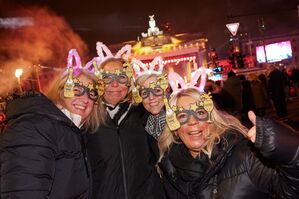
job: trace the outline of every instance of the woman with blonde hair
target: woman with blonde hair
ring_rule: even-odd
[[[101,88],[93,76],[82,69],[80,59],[75,49],[72,49],[69,54],[67,71],[55,81],[49,92],[47,97],[41,93],[35,92],[26,92],[19,96],[13,98],[9,98],[7,102],[6,113],[8,122],[3,134],[1,134],[1,140],[0,144],[1,150],[0,158],[1,172],[0,178],[1,186],[1,198],[91,198],[91,179],[84,138],[86,131],[94,131],[102,122],[101,111],[99,99]],[[77,67],[72,66],[73,57],[76,57]]]
[[[176,120],[180,123],[176,130],[171,130],[167,127],[160,137],[159,141],[160,157],[158,165],[161,175],[164,180],[164,187],[167,193],[168,198],[176,199],[185,198],[227,198],[231,199],[242,198],[269,198],[273,197],[286,198],[298,198],[299,194],[299,171],[298,162],[299,138],[298,134],[291,130],[270,119],[256,117],[252,111],[249,112],[249,117],[254,126],[249,130],[242,126],[237,118],[217,110],[213,105],[210,95],[203,92],[192,84],[178,89],[174,88],[175,92],[170,99],[170,106],[175,113],[175,119],[166,123],[171,125]]]
[[[148,133],[150,135],[157,141],[164,128],[166,124],[165,117],[165,99],[167,103],[168,88],[167,76],[163,73],[163,69],[164,65],[162,59],[162,57],[158,56],[150,63],[148,67],[143,63],[139,60],[133,58],[132,63],[136,76],[136,91],[134,95],[133,93],[133,98],[136,103],[140,103],[141,102],[143,106],[150,114],[146,122],[145,129]],[[163,87],[163,81],[167,83],[166,87]],[[157,64],[159,67],[158,69],[154,69]]]
[[[57,105],[57,107],[67,115],[68,115],[65,106],[71,112],[69,116],[74,119],[76,125],[76,117],[72,116],[73,113],[77,113],[79,116],[82,112],[85,116],[83,121],[81,117],[80,127],[85,127],[82,130],[89,133],[95,132],[99,126],[105,123],[105,111],[101,100],[99,96],[99,92],[96,87],[98,87],[98,81],[96,77],[88,71],[84,70],[79,70],[73,77],[78,85],[74,87],[74,96],[79,96],[87,94],[90,100],[92,100],[93,106],[91,110],[85,109],[85,104],[69,104],[68,99],[64,95],[64,86],[67,79],[67,75],[62,78],[58,77],[54,82],[49,88],[46,93],[46,95],[51,101]],[[87,79],[92,82],[85,85],[81,79]],[[89,88],[92,87],[92,89]]]

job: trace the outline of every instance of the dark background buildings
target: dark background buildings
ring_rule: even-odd
[[[138,0],[120,1],[87,0],[83,1],[75,0],[7,0],[2,2],[1,17],[9,16],[12,10],[7,5],[13,5],[14,7],[31,6],[36,5],[46,7],[53,11],[59,16],[63,17],[75,32],[79,34],[83,41],[87,44],[89,49],[93,52],[96,41],[100,40],[107,44],[112,44],[130,40],[136,40],[140,33],[146,31],[148,24],[148,16],[154,14],[157,26],[167,32],[174,33],[188,33],[202,32],[209,40],[209,44],[208,48],[214,48],[221,52],[225,52],[225,48],[229,39],[230,34],[224,24],[234,22],[240,22],[239,33],[244,33],[243,37],[260,37],[259,26],[263,20],[266,28],[264,34],[280,34],[298,31],[299,20],[297,10],[298,0],[264,0],[260,1],[244,0],[192,0],[180,1],[162,0],[142,1]]]
[[[298,34],[299,16],[297,8],[299,0],[264,0],[260,1],[244,0],[188,0],[184,1],[156,0],[147,1],[137,0],[130,1],[116,0],[112,1],[106,0],[19,0],[0,0],[0,71],[1,75],[0,84],[0,93],[10,85],[14,85],[15,81],[11,82],[15,69],[19,67],[32,69],[32,65],[40,65],[51,68],[64,68],[66,64],[67,53],[72,48],[76,48],[80,54],[83,64],[96,55],[96,42],[101,41],[108,45],[135,40],[141,36],[141,32],[147,32],[149,16],[154,14],[157,26],[166,33],[174,34],[183,33],[202,33],[203,37],[208,38],[207,50],[214,48],[220,58],[228,57],[230,52],[230,34],[225,25],[234,22],[240,22],[239,32],[240,40],[248,40],[269,35],[274,35],[290,33]],[[32,21],[28,25],[12,23],[11,19],[21,20],[23,16]],[[23,78],[30,78],[31,72],[27,76],[24,72]],[[52,79],[46,74],[45,79]],[[261,30],[261,25],[266,26]]]

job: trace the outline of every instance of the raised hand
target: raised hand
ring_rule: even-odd
[[[249,129],[248,134],[247,134],[249,139],[254,143],[255,143],[256,137],[256,116],[254,112],[253,111],[249,111],[248,113],[248,117],[252,123],[253,125],[253,127]]]

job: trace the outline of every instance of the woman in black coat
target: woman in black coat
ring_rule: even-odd
[[[274,197],[283,198],[299,198],[299,158],[298,154],[299,146],[299,135],[293,131],[279,124],[272,120],[263,118],[256,118],[253,112],[249,112],[249,117],[254,126],[248,131],[236,118],[219,111],[211,106],[210,96],[193,88],[188,88],[180,91],[170,99],[170,105],[176,112],[176,116],[180,124],[180,128],[172,132],[167,128],[162,134],[159,141],[160,155],[159,167],[164,181],[164,186],[167,191],[168,198],[174,199],[183,198],[225,198],[229,199],[260,198],[270,198]]]
[[[107,113],[105,125],[101,125],[97,132],[88,135],[88,141],[87,146],[92,170],[93,182],[93,198],[98,199],[151,199],[165,198],[160,180],[155,168],[156,159],[149,143],[149,136],[143,127],[148,115],[142,106],[136,106],[132,105],[130,97],[131,93],[131,82],[132,68],[121,58],[110,57],[100,64],[101,69],[101,78],[105,84],[105,91],[103,98]]]
[[[83,138],[84,134],[80,127],[84,126],[87,129],[92,131],[100,125],[100,114],[98,106],[98,98],[96,82],[93,76],[88,73],[78,69],[77,73],[70,73],[57,80],[49,93],[48,98],[42,94],[34,92],[27,93],[11,98],[7,101],[6,113],[8,122],[6,127],[0,138],[0,146],[1,152],[0,157],[1,177],[0,175],[1,189],[1,198],[22,198],[27,199],[48,198],[53,199],[72,198],[85,199],[90,197],[91,187],[91,180],[86,151]],[[66,82],[72,83],[66,86]]]

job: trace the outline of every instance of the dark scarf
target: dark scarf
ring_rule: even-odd
[[[175,144],[171,149],[169,154],[169,158],[173,165],[175,166],[178,173],[181,178],[185,181],[195,181],[201,178],[204,174],[209,165],[209,160],[207,156],[208,155],[203,154],[203,153],[195,158],[192,157],[189,151],[184,144]]]
[[[167,176],[171,176],[172,180],[175,181],[174,184],[183,193],[189,196],[194,196],[202,190],[207,186],[210,179],[218,175],[228,158],[230,157],[232,150],[244,137],[239,133],[228,132],[223,135],[219,143],[214,145],[212,155],[210,160],[206,154],[202,153],[195,158],[192,157],[189,151],[184,144],[173,144],[168,153],[164,157],[161,163],[171,164],[173,166],[165,166],[169,168],[164,168],[162,172],[168,172]],[[171,168],[170,172],[166,170]],[[166,162],[168,158],[170,162]]]
[[[206,171],[209,166],[209,162],[208,157],[204,154],[195,158],[192,157],[188,149],[182,144],[173,144],[168,152],[164,156],[159,165],[164,175],[168,178],[170,183],[182,194],[189,198],[195,198],[198,187],[199,182],[204,176]]]

